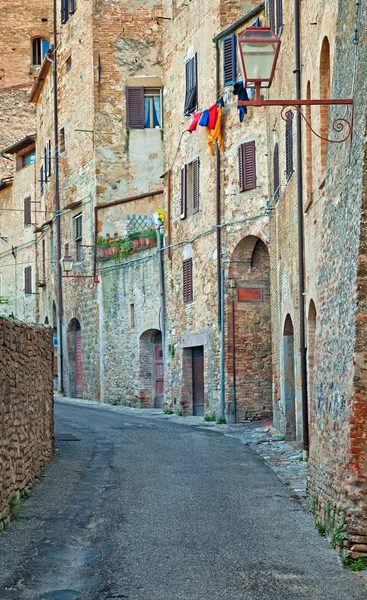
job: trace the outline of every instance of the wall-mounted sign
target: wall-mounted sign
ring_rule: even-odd
[[[262,302],[263,300],[263,288],[238,288],[238,301],[241,302]]]

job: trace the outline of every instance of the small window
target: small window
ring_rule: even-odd
[[[46,163],[45,167],[46,171],[46,175],[49,179],[51,177],[52,167],[51,147],[51,143],[50,139],[47,143],[46,150]]]
[[[31,266],[27,266],[24,270],[24,291],[26,295],[28,295],[32,294],[32,268]]]
[[[66,70],[67,72],[71,70],[72,66],[72,57],[70,56],[69,55],[68,60],[67,58],[65,65],[66,63]]]
[[[144,88],[144,110],[145,128],[161,128],[161,91],[158,87],[157,89],[151,88]]]
[[[69,242],[67,242],[66,244],[65,242],[64,248],[64,252],[65,256],[70,256]]]
[[[65,129],[63,128],[61,128],[59,134],[59,152],[60,154],[64,152],[65,152]]]
[[[287,121],[286,122],[286,175],[287,181],[292,176],[293,172],[293,117],[293,113],[290,109],[286,114]]]
[[[42,282],[45,286],[46,282],[46,241],[44,238],[42,241]]]
[[[233,85],[236,81],[236,35],[235,34],[228,36],[223,39],[223,70],[224,86]]]
[[[75,242],[76,248],[76,261],[81,261],[83,257],[82,256],[82,213],[81,213],[74,218],[74,222]]]
[[[69,0],[61,0],[61,22],[62,24],[66,23],[69,17]]]
[[[35,150],[33,150],[21,156],[21,162],[22,168],[34,163],[35,163],[36,159],[36,154]]]
[[[133,328],[135,327],[135,307],[133,303],[131,304],[130,305],[130,327]]]
[[[238,161],[239,183],[239,191],[241,192],[250,190],[256,188],[256,154],[255,141],[252,141],[241,144],[238,148]]]
[[[192,265],[192,257],[183,261],[183,301],[186,303],[193,301],[193,288]]]
[[[31,225],[32,224],[31,221],[32,217],[31,216],[31,197],[28,197],[24,199],[24,225],[27,226]]]
[[[180,206],[180,215],[181,219],[185,219],[186,217],[199,212],[199,196],[200,192],[199,187],[199,169],[200,165],[199,158],[197,158],[189,164],[183,166],[181,170],[181,175]]]
[[[32,65],[41,65],[50,46],[49,40],[41,38],[35,38],[32,42]]]
[[[132,129],[155,128],[161,127],[162,120],[161,115],[161,90],[158,88],[145,88],[140,86],[126,87],[126,119],[127,127]]]
[[[40,187],[41,197],[44,193],[44,184],[45,180],[44,173],[44,166],[42,163],[40,170]]]
[[[69,13],[72,14],[75,12],[76,8],[76,0],[70,0],[70,6]]]
[[[184,106],[184,115],[190,115],[191,113],[196,111],[198,103],[197,76],[197,55],[195,52],[195,55],[185,63],[185,80],[186,86]]]
[[[272,31],[275,32],[275,0],[268,0],[268,13],[269,25]]]
[[[280,183],[279,172],[279,151],[278,144],[276,143],[274,148],[273,161],[273,186],[274,202],[276,203],[279,199],[279,187]]]
[[[276,24],[277,32],[276,30],[277,35],[279,35],[283,26],[283,0],[276,0]]]

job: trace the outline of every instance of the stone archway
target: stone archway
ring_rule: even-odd
[[[74,317],[70,322],[68,327],[67,334],[68,363],[69,371],[69,381],[68,392],[70,397],[82,397],[83,393],[83,382],[82,359],[82,335],[80,322]]]
[[[146,331],[140,336],[139,343],[139,399],[141,408],[161,408],[163,404],[164,382],[164,367],[162,345],[162,336],[160,331],[156,329],[151,329]]]
[[[296,414],[295,391],[295,375],[294,352],[294,330],[292,320],[289,314],[287,314],[284,325],[283,332],[283,358],[284,362],[283,377],[283,402],[286,425],[286,437],[291,440],[296,440]]]
[[[231,257],[229,271],[229,285],[226,303],[227,307],[226,329],[228,333],[227,346],[226,368],[229,380],[233,382],[234,371],[236,376],[237,422],[247,419],[266,419],[272,417],[272,355],[271,332],[270,281],[270,262],[267,246],[259,237],[250,235],[244,238],[236,245]]]

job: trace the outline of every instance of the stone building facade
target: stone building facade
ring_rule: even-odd
[[[0,452],[0,474],[1,478],[0,497],[0,531],[11,515],[11,498],[14,494],[18,496],[31,487],[36,476],[44,470],[53,453],[53,396],[52,373],[52,334],[50,328],[27,325],[18,321],[0,317]]]
[[[310,444],[309,488],[316,520],[324,524],[327,532],[344,531],[344,546],[352,555],[367,554],[366,503],[367,486],[366,449],[365,347],[364,229],[366,104],[364,90],[366,74],[366,50],[363,39],[367,16],[365,7],[336,1],[300,4],[301,98],[353,98],[353,138],[339,144],[328,143],[326,138],[341,139],[347,130],[337,134],[331,125],[337,117],[350,119],[350,108],[345,106],[304,107],[304,115],[323,140],[313,135],[308,127],[302,126],[302,146],[305,291],[303,297],[306,320],[307,376]],[[295,124],[282,121],[278,109],[270,109],[271,176],[273,185],[273,208],[270,223],[271,251],[271,290],[273,333],[274,411],[275,423],[290,437],[301,441],[303,432],[300,359],[300,314],[298,280],[296,146]],[[270,92],[270,98],[295,98],[294,59],[294,21],[293,2],[284,1],[279,31],[282,45],[274,82]],[[293,165],[288,162],[293,152]]]

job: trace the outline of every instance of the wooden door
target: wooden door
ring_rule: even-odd
[[[75,333],[75,374],[76,378],[75,385],[76,397],[82,397],[83,393],[83,389],[82,366],[82,345],[81,330],[77,330]]]
[[[193,387],[193,415],[198,416],[204,416],[204,350],[203,346],[200,346],[192,348],[192,365]]]
[[[163,358],[162,343],[156,343],[154,347],[155,371],[155,392],[154,396],[162,395],[164,390],[164,371]]]

